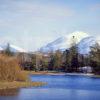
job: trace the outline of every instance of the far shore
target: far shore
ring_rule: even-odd
[[[95,77],[100,78],[100,75],[96,75],[93,73],[68,73],[64,72],[50,71],[36,71],[38,72],[34,71],[23,71],[24,73],[32,75],[80,75],[84,76]]]

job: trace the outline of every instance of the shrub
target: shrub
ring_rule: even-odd
[[[15,57],[4,55],[0,55],[0,80],[3,81],[26,81],[27,80],[27,76],[25,75],[23,75],[23,74],[20,67],[18,63],[18,61]]]

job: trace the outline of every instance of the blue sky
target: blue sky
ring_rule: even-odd
[[[89,33],[91,35],[99,37],[100,29],[100,0],[0,0],[0,44],[9,42],[13,44],[21,47],[27,50],[34,51],[36,50],[43,45],[61,36],[66,35],[75,31],[81,31]]]

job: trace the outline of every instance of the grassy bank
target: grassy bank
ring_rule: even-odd
[[[47,83],[39,82],[23,82],[15,81],[13,82],[0,82],[0,90],[3,89],[10,89],[23,88],[32,87],[36,87],[41,86],[46,84]]]

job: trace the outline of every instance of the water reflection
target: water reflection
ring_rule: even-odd
[[[0,89],[0,96],[13,96],[18,95],[19,91],[19,89]]]

